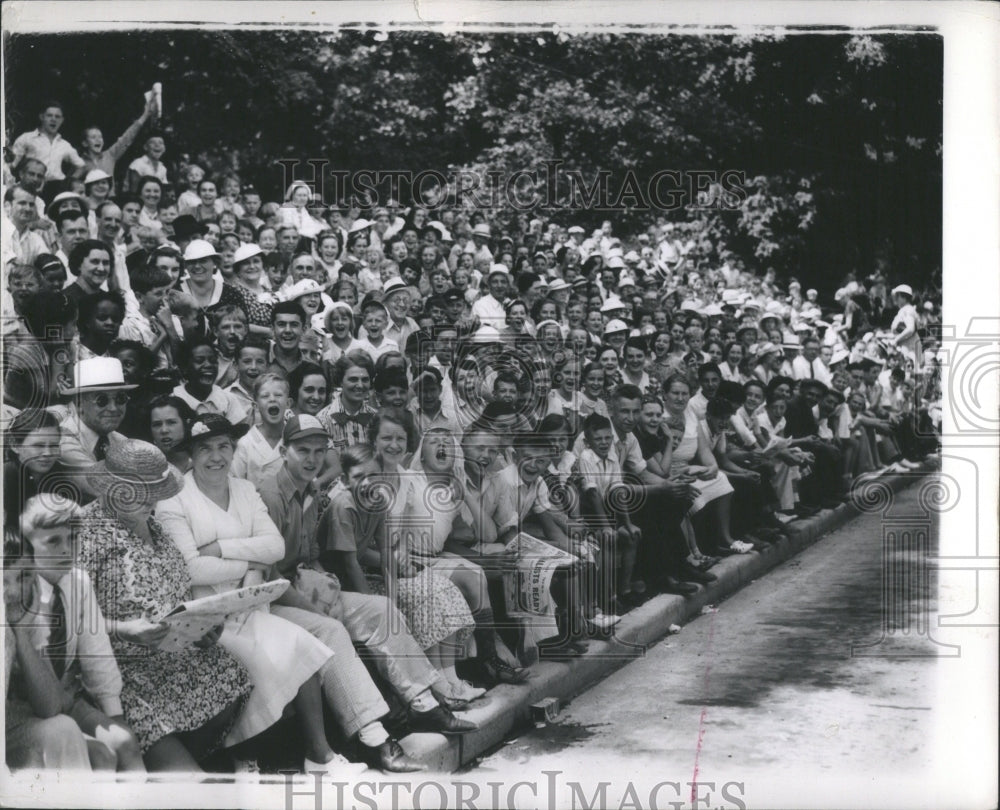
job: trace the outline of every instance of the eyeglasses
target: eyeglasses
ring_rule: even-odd
[[[123,406],[127,404],[130,398],[128,394],[119,392],[113,395],[102,393],[95,396],[94,401],[99,408],[107,407],[112,400],[117,406]]]

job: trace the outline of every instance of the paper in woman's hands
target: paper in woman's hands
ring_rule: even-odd
[[[162,651],[175,652],[188,648],[211,630],[230,619],[262,605],[266,605],[280,597],[290,585],[288,580],[279,579],[259,584],[184,602],[153,621],[168,624],[169,630],[166,636],[156,648]]]

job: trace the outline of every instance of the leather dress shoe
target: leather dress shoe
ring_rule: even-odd
[[[482,669],[487,676],[497,683],[516,684],[520,684],[526,681],[529,676],[529,672],[526,668],[514,667],[496,655],[482,663]]]
[[[697,593],[698,589],[697,585],[689,582],[678,581],[675,577],[669,576],[664,579],[663,590],[667,593],[685,596],[689,596]]]
[[[411,710],[409,714],[409,723],[411,730],[419,732],[434,732],[448,734],[463,734],[477,729],[478,725],[472,722],[460,719],[445,707],[439,705],[430,711],[422,712],[415,712]]]
[[[581,657],[587,651],[585,646],[564,637],[557,636],[540,640],[537,644],[539,659],[547,661],[565,661]]]
[[[395,739],[391,738],[376,748],[369,749],[372,753],[369,758],[371,764],[385,772],[399,773],[423,771],[427,769],[426,765],[410,758]]]
[[[703,584],[708,584],[718,580],[718,575],[705,570],[700,570],[693,566],[686,564],[680,567],[680,574],[688,581]]]

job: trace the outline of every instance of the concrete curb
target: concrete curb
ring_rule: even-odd
[[[499,744],[517,728],[523,728],[531,719],[531,704],[547,697],[568,700],[643,653],[643,648],[666,635],[671,624],[682,625],[699,615],[704,606],[718,603],[813,544],[823,536],[861,514],[867,502],[866,489],[873,487],[885,494],[902,490],[927,474],[927,469],[918,472],[881,477],[867,485],[856,485],[853,499],[833,510],[825,510],[811,518],[787,524],[789,537],[760,552],[727,557],[711,570],[719,578],[690,597],[662,594],[624,616],[613,639],[606,641],[589,641],[587,654],[569,663],[540,661],[532,667],[533,676],[523,685],[499,685],[488,693],[489,702],[459,715],[480,724],[478,730],[459,737],[449,737],[434,733],[411,734],[400,741],[404,750],[434,771],[445,772],[455,771]]]

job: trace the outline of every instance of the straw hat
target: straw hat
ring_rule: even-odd
[[[309,294],[322,293],[324,288],[313,279],[307,278],[297,282],[285,291],[281,296],[282,300],[287,301],[295,300]]]
[[[758,346],[756,350],[756,355],[759,359],[771,354],[782,354],[782,349],[772,342],[768,341]]]
[[[395,276],[386,280],[383,285],[383,301],[390,297],[392,294],[402,290],[408,290],[409,286],[401,277]]]
[[[139,502],[154,503],[173,497],[183,488],[183,474],[170,464],[160,449],[149,443],[133,439],[111,442],[107,450],[106,458],[92,466],[83,481],[85,488],[98,497],[111,492],[112,500],[119,499],[124,502]]]

